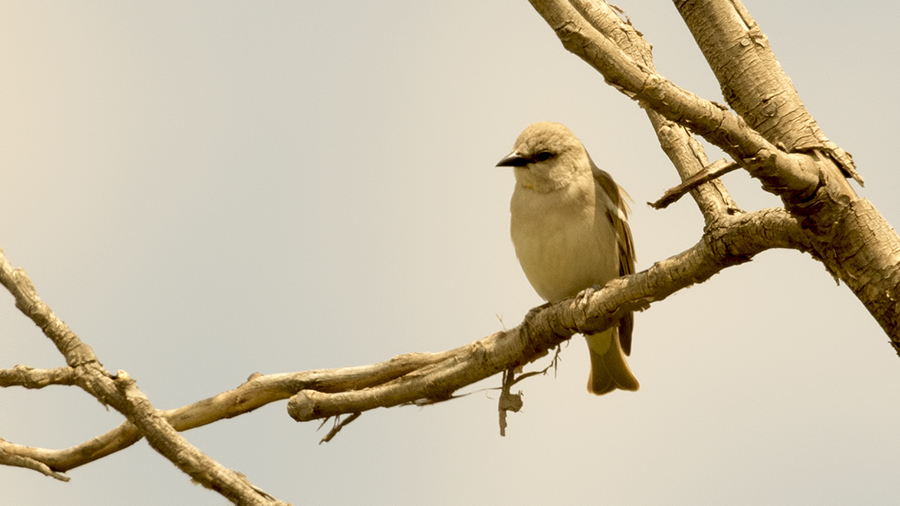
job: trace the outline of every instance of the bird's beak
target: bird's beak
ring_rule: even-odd
[[[532,161],[527,158],[522,157],[517,151],[514,151],[499,161],[496,165],[498,167],[504,166],[517,167],[522,167],[526,165]]]

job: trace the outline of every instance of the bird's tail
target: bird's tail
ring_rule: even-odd
[[[587,386],[588,391],[596,395],[602,395],[610,392],[617,388],[624,390],[635,391],[639,389],[639,382],[630,369],[620,342],[618,331],[618,327],[597,334],[585,335],[590,352],[591,364],[591,370]]]

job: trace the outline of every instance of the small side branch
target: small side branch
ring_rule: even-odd
[[[346,425],[348,425],[360,417],[362,413],[357,412],[352,414],[348,417],[341,421],[339,417],[336,417],[334,425],[327,435],[320,440],[319,444],[330,442]]]
[[[15,453],[15,446],[0,438],[0,465],[5,465],[15,467],[20,467],[33,470],[45,475],[64,482],[68,482],[70,478],[60,473],[54,471],[44,463],[38,460],[24,456]]]
[[[649,205],[655,209],[664,209],[701,184],[714,180],[741,167],[735,162],[730,162],[724,159],[721,159],[706,167],[700,172],[690,177],[677,186],[667,190],[661,198],[654,202],[648,202]]]
[[[0,387],[19,386],[30,389],[39,389],[51,385],[63,385],[70,386],[75,384],[76,379],[75,370],[69,367],[62,367],[51,369],[38,369],[23,365],[17,365],[12,369],[0,369]]]

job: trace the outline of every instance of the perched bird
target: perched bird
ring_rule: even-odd
[[[595,285],[603,285],[611,279],[634,272],[634,255],[631,233],[627,221],[627,194],[617,185],[609,174],[596,166],[579,140],[566,126],[551,121],[530,124],[519,136],[512,152],[496,165],[514,167],[516,183],[511,202],[511,236],[517,257],[528,280],[538,294],[550,303],[565,299]],[[636,391],[640,386],[624,358],[630,353],[633,322],[633,313],[628,313],[617,326],[600,333],[585,336],[590,350],[591,370],[587,386],[588,392],[601,395],[617,389]]]

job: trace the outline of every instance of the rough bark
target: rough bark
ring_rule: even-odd
[[[735,113],[683,90],[656,73],[643,55],[628,54],[634,43],[633,37],[617,37],[609,27],[616,22],[607,16],[604,23],[596,22],[591,14],[609,9],[602,1],[532,0],[532,4],[556,33],[565,47],[599,71],[611,85],[673,123],[683,126],[724,150],[768,191],[781,197],[786,209],[801,221],[813,253],[835,277],[846,283],[887,333],[895,350],[900,354],[900,329],[897,320],[900,309],[898,263],[900,237],[869,202],[857,197],[844,175],[855,177],[861,182],[850,156],[827,139],[809,114],[768,45],[768,40],[739,0],[676,0],[676,5],[714,71]],[[617,20],[622,28],[629,23]]]
[[[748,124],[771,142],[784,147],[786,151],[806,153],[820,166],[824,177],[816,195],[806,201],[786,201],[786,207],[800,218],[810,234],[815,256],[839,279],[847,284],[891,338],[892,347],[900,354],[900,298],[897,293],[900,288],[900,238],[879,212],[866,199],[859,199],[843,176],[848,175],[862,183],[849,154],[827,139],[803,104],[792,83],[777,60],[763,32],[739,0],[676,0],[675,4],[720,83],[725,100]]]
[[[847,174],[862,184],[862,178],[857,174],[851,156],[827,139],[805,107],[792,83],[777,60],[764,33],[739,0],[676,0],[675,4],[718,80],[725,100],[750,126],[772,142],[780,143],[789,151],[821,150],[829,153]]]

